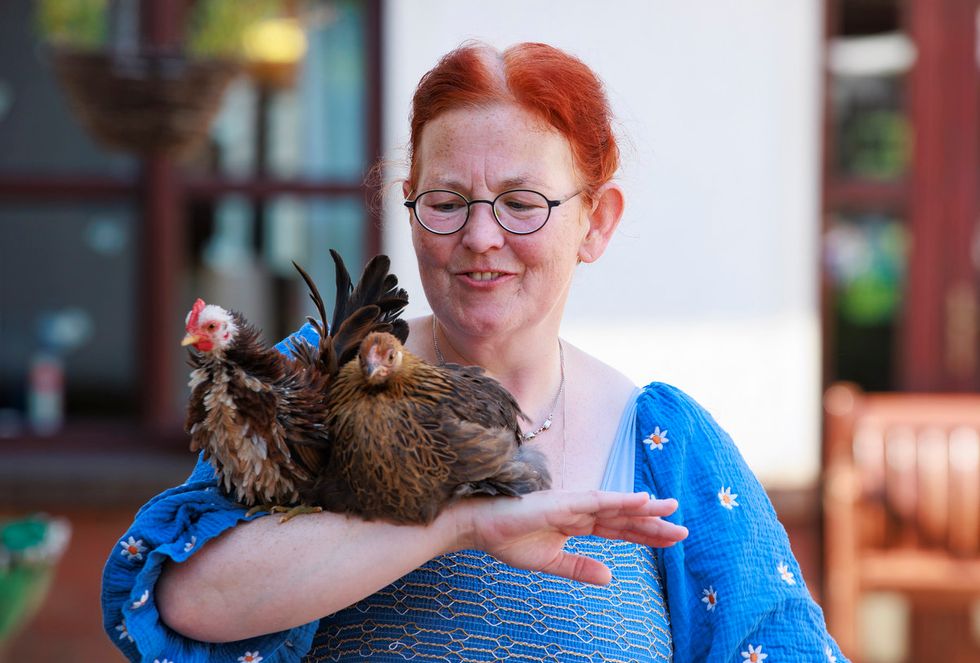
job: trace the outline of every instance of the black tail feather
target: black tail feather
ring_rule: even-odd
[[[330,248],[329,252],[335,264],[336,278],[336,294],[334,308],[334,314],[331,323],[331,330],[338,328],[340,324],[350,313],[350,297],[352,289],[352,283],[351,278],[342,258],[336,250]]]
[[[339,367],[354,358],[364,337],[371,332],[390,332],[403,343],[408,339],[408,324],[399,317],[408,302],[408,293],[397,285],[397,277],[389,272],[391,259],[384,255],[377,255],[369,261],[356,285],[352,284],[350,275],[339,253],[330,248],[330,254],[335,264],[337,293],[332,318],[329,327],[322,298],[312,278],[294,262],[295,266],[307,284],[309,295],[315,305],[321,321],[308,318],[320,336],[319,363],[328,374],[335,374]]]
[[[320,317],[319,323],[311,317],[307,317],[307,320],[315,327],[321,339],[328,333],[326,310],[321,296],[315,283],[307,272],[294,261],[292,263],[306,283],[309,290],[309,296],[315,306]]]

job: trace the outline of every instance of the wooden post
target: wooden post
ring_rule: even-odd
[[[824,397],[825,423],[824,528],[825,572],[824,606],[826,610],[828,629],[846,656],[853,659],[858,655],[857,604],[859,594],[855,507],[858,496],[859,485],[852,458],[853,421],[859,405],[860,393],[853,385],[838,384],[829,388]]]
[[[139,364],[141,368],[141,416],[144,426],[154,432],[167,432],[178,426],[180,421],[174,400],[175,389],[174,368],[178,363],[179,337],[180,332],[177,293],[183,254],[184,208],[181,182],[173,158],[159,154],[152,154],[143,158],[141,196],[142,206],[140,280]],[[143,44],[152,51],[174,50],[179,49],[184,3],[142,0],[140,21]]]

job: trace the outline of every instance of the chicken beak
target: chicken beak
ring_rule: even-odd
[[[194,334],[188,333],[181,342],[181,346],[184,347],[197,343],[201,340],[200,336]]]
[[[372,361],[368,361],[367,366],[367,375],[369,380],[373,380],[383,375],[383,371],[384,367],[380,363]]]
[[[380,383],[387,374],[387,369],[383,362],[379,353],[376,348],[372,347],[362,357],[364,373],[369,383]]]

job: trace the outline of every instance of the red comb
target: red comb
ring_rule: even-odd
[[[206,305],[203,299],[198,298],[195,302],[187,318],[186,325],[186,330],[189,331],[197,326],[199,317],[201,312],[205,307]]]

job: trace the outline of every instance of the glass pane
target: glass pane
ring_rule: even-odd
[[[832,380],[853,380],[868,390],[889,390],[897,388],[896,353],[896,330],[900,327],[905,289],[908,237],[902,220],[880,213],[864,213],[857,215],[837,215],[831,219],[823,240],[825,267],[829,282],[830,307],[827,313],[831,318]]]
[[[365,160],[367,135],[364,12],[361,2],[326,3],[308,30],[308,50],[295,86],[261,91],[251,79],[244,76],[229,89],[221,112],[212,130],[213,153],[209,158],[223,175],[246,177],[262,171],[275,178],[338,179],[359,182],[367,165]],[[264,157],[256,144],[260,131],[266,135]]]
[[[38,40],[33,13],[34,3],[30,0],[7,0],[0,3],[0,146],[0,173],[127,175],[135,170],[136,162],[133,158],[102,149],[86,134],[68,106],[67,98],[55,79],[50,62],[50,55]]]
[[[327,249],[333,248],[340,253],[353,277],[357,277],[364,262],[363,229],[369,218],[363,204],[356,199],[305,198],[282,196],[258,205],[239,195],[218,199],[213,205],[196,205],[192,211],[195,229],[186,291],[182,301],[188,311],[195,298],[240,311],[261,330],[266,341],[277,341],[302,326],[306,316],[315,314],[304,284],[292,264],[294,260],[312,276],[320,289],[329,313],[334,300],[334,266]]]
[[[833,79],[833,115],[835,143],[835,170],[840,177],[882,181],[892,181],[902,178],[907,173],[911,157],[911,130],[904,108],[904,78],[899,76],[842,77]]]
[[[886,181],[899,179],[907,172],[912,144],[905,99],[907,74],[915,62],[916,46],[902,30],[902,9],[899,0],[844,0],[833,8],[837,21],[833,28],[836,34],[828,43],[827,63],[830,74],[831,125],[833,168],[838,178]]]
[[[0,346],[0,416],[9,432],[25,423],[31,407],[40,426],[58,418],[57,401],[63,400],[66,417],[99,415],[126,416],[136,412],[137,284],[136,210],[126,204],[64,204],[0,205]]]

